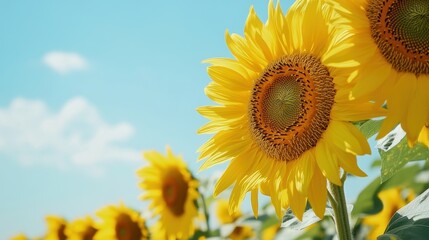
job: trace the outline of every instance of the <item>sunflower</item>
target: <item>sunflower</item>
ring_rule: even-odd
[[[223,199],[219,199],[216,203],[216,215],[218,219],[221,224],[227,224],[235,222],[238,218],[239,219],[242,215],[241,211],[237,211],[233,213],[230,213],[228,210],[228,201],[227,201]]]
[[[94,223],[93,219],[88,216],[87,217],[79,219],[77,219],[73,222],[69,223],[65,231],[68,240],[92,240],[97,230],[95,227],[95,223]]]
[[[230,164],[216,184],[214,192],[215,196],[234,184],[230,197],[230,212],[236,212],[246,193],[251,192],[252,207],[256,216],[258,211],[258,191],[270,196],[278,216],[281,217],[281,207],[285,208],[290,207],[296,216],[301,219],[308,199],[318,217],[323,218],[327,197],[327,179],[337,185],[342,185],[340,178],[340,167],[346,171],[358,176],[367,176],[357,167],[356,155],[370,154],[370,148],[365,138],[350,121],[356,121],[383,114],[383,110],[369,102],[361,100],[350,101],[348,97],[353,86],[349,83],[349,73],[358,66],[358,62],[347,59],[351,45],[348,41],[348,35],[339,27],[333,28],[327,26],[326,19],[333,19],[341,25],[341,20],[331,8],[319,1],[302,0],[294,2],[287,15],[283,14],[279,4],[275,7],[270,0],[267,23],[262,23],[252,7],[248,16],[243,36],[226,32],[226,41],[234,59],[222,58],[208,59],[208,73],[213,81],[205,88],[206,96],[220,105],[199,107],[197,111],[211,121],[199,129],[199,133],[215,135],[199,148],[200,159],[207,159],[200,168],[203,169],[230,160]]]
[[[422,127],[429,126],[429,96],[428,92],[429,86],[429,5],[427,0],[331,0],[332,3],[350,27],[349,31],[353,34],[352,40],[356,51],[352,51],[349,57],[363,63],[355,79],[357,83],[351,95],[356,98],[363,97],[387,103],[388,113],[377,138],[383,137],[399,123],[406,132],[410,146],[417,140]],[[427,134],[424,143],[429,141]]]
[[[45,239],[48,240],[64,240],[67,238],[65,234],[65,231],[67,224],[66,220],[64,218],[52,215],[48,215],[50,216],[46,216],[45,220],[46,220],[48,230]]]
[[[140,215],[140,213],[132,209],[127,207],[122,203],[120,203],[119,206],[110,205],[103,208],[97,212],[97,216],[103,221],[97,227],[98,231],[95,233],[94,238],[96,240],[139,240],[148,239],[148,232],[145,221]]]
[[[30,239],[25,236],[27,235],[20,233],[22,234],[19,234],[10,238],[10,240],[26,240]]]
[[[228,238],[234,240],[238,240],[250,238],[254,236],[255,234],[252,228],[253,227],[242,225],[237,225],[236,222],[239,218],[243,216],[242,212],[238,211],[234,213],[230,213],[228,209],[228,201],[224,200],[225,199],[221,199],[216,202],[216,215],[221,225],[222,224],[231,224],[235,225],[231,232],[229,233]]]
[[[391,218],[395,213],[397,211],[404,206],[409,202],[415,198],[413,191],[408,191],[404,197],[403,193],[403,189],[399,188],[393,188],[382,191],[378,194],[378,196],[382,202],[383,206],[382,211],[374,215],[367,216],[363,220],[363,224],[368,226],[371,228],[367,238],[371,239],[377,239],[377,236],[383,234]]]
[[[142,180],[139,186],[145,191],[141,196],[141,200],[151,200],[150,208],[154,217],[158,215],[160,216],[159,222],[157,230],[163,232],[170,239],[186,239],[194,233],[194,226],[193,221],[199,215],[195,204],[199,195],[197,190],[198,182],[192,176],[182,158],[174,155],[168,146],[166,156],[156,151],[146,151],[143,156],[149,163],[149,165],[138,170],[137,174]]]

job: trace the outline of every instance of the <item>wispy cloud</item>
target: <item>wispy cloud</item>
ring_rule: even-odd
[[[108,161],[134,161],[139,159],[139,151],[124,146],[134,133],[134,127],[128,123],[108,124],[99,116],[97,109],[80,96],[66,102],[58,112],[51,112],[43,101],[18,98],[13,100],[9,107],[0,109],[0,153],[6,154],[15,158],[23,164],[29,165],[38,164],[52,165],[61,168],[73,166],[89,168],[98,171],[101,163]]]
[[[54,51],[46,53],[43,57],[43,62],[50,68],[55,71],[59,73],[64,74],[74,71],[84,70],[88,67],[88,63],[87,62],[82,56],[77,53],[71,52],[67,52]]]

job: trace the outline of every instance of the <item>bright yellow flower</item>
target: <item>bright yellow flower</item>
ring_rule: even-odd
[[[377,236],[383,234],[391,218],[395,212],[404,206],[409,202],[415,198],[414,193],[410,191],[407,196],[403,197],[401,188],[393,188],[391,189],[385,190],[379,193],[378,196],[381,200],[383,204],[383,208],[382,211],[374,215],[368,216],[363,219],[363,224],[370,226],[371,230],[367,237],[370,239],[377,239]]]
[[[229,212],[229,202],[223,199],[219,199],[216,203],[216,215],[218,219],[220,224],[233,224],[243,215],[241,211],[239,210],[233,213]],[[254,232],[250,226],[238,225],[235,226],[235,227],[228,237],[233,240],[235,240],[246,239],[254,236]]]
[[[193,221],[198,216],[198,212],[195,203],[199,195],[197,190],[198,182],[192,176],[182,158],[173,154],[170,148],[167,148],[167,152],[166,156],[156,151],[149,151],[144,153],[144,157],[150,164],[138,170],[137,174],[142,180],[140,187],[145,191],[141,196],[142,200],[151,200],[149,207],[152,211],[153,216],[160,216],[160,221],[158,225],[157,231],[160,231],[170,239],[186,239],[194,233],[195,227]]]
[[[74,220],[73,222],[69,223],[65,231],[68,240],[92,240],[97,230],[95,227],[95,223],[91,217],[87,216],[87,217],[79,219]]]
[[[94,240],[139,240],[148,239],[148,232],[145,220],[141,217],[139,212],[127,207],[122,203],[117,206],[111,205],[103,208],[96,213],[98,217],[103,221],[96,226],[98,230],[94,236]]]
[[[229,239],[234,240],[243,240],[247,239],[252,238],[255,234],[251,226],[236,226],[233,231],[228,237]]]
[[[216,202],[217,206],[216,207],[216,215],[218,219],[221,224],[227,224],[235,222],[236,220],[242,216],[242,215],[241,211],[237,211],[234,213],[229,213],[228,208],[229,210],[229,205],[228,201],[224,200],[225,199],[221,199]]]
[[[349,71],[358,65],[347,58],[350,47],[346,34],[336,34],[338,28],[327,28],[327,19],[336,19],[337,15],[318,0],[302,0],[294,3],[285,17],[278,3],[275,8],[270,0],[267,23],[263,24],[251,7],[244,31],[244,37],[226,32],[226,41],[234,59],[221,58],[209,59],[208,73],[213,81],[205,89],[206,95],[220,105],[199,107],[197,111],[211,121],[199,129],[199,133],[216,134],[199,149],[201,159],[205,159],[202,169],[230,160],[230,164],[215,186],[215,196],[235,183],[230,198],[230,210],[235,213],[247,192],[252,192],[252,206],[256,216],[257,212],[258,190],[270,196],[278,216],[281,216],[281,207],[286,208],[290,206],[296,216],[301,219],[308,199],[318,217],[323,218],[327,200],[326,179],[335,184],[341,185],[340,168],[357,176],[366,176],[357,166],[356,155],[370,154],[370,148],[365,138],[351,122],[369,118],[382,113],[381,109],[368,102],[350,101],[348,97],[352,86],[348,84]]]
[[[27,240],[30,238],[25,237],[27,236],[23,234],[19,234],[15,236],[10,238],[10,240]]]
[[[350,31],[354,34],[352,41],[356,48],[348,57],[363,63],[356,78],[356,86],[352,93],[353,98],[365,97],[382,102],[387,101],[388,113],[377,138],[383,137],[399,123],[406,132],[410,145],[416,141],[423,126],[429,126],[429,23],[429,3],[425,0],[352,0],[331,0],[350,27]],[[429,136],[422,142],[429,142]]]
[[[66,238],[65,231],[67,224],[66,220],[64,218],[56,216],[50,215],[45,218],[47,225],[48,230],[46,235],[45,240],[65,240]]]
[[[280,224],[275,224],[263,230],[262,235],[262,240],[273,240],[281,228]]]

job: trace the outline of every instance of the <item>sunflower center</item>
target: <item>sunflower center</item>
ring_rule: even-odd
[[[67,238],[67,236],[65,234],[66,225],[63,224],[62,223],[58,229],[58,239],[61,240],[66,240]]]
[[[188,184],[185,180],[180,172],[176,169],[171,169],[167,175],[163,182],[162,191],[162,195],[165,202],[167,206],[173,214],[177,216],[181,216],[184,212],[185,204],[187,196],[188,190]]]
[[[272,158],[284,161],[291,161],[300,157],[303,153],[316,145],[322,134],[328,126],[330,119],[330,114],[336,92],[334,86],[333,79],[330,75],[328,69],[322,64],[318,58],[305,54],[296,54],[298,55],[285,56],[268,66],[255,83],[249,106],[249,112],[251,131],[255,140],[263,151]]]
[[[370,22],[371,31],[371,35],[385,59],[390,63],[395,70],[402,72],[410,72],[417,75],[422,74],[429,74],[429,4],[427,0],[370,0],[367,7],[367,16]]]
[[[117,217],[117,222],[115,228],[116,238],[119,240],[130,240],[141,239],[142,237],[142,233],[140,227],[137,223],[133,221],[129,215],[123,213],[118,216]]]
[[[89,226],[83,234],[82,239],[85,240],[92,240],[94,236],[97,231],[94,227],[90,226]]]

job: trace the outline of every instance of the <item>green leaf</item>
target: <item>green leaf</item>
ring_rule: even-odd
[[[407,167],[403,168],[397,172],[394,176],[387,181],[380,183],[380,180],[377,178],[370,183],[367,187],[362,190],[357,199],[354,205],[352,213],[353,216],[360,215],[375,214],[382,210],[382,203],[378,196],[378,192],[394,187],[411,188],[419,192],[423,184],[417,184],[415,181],[415,176],[421,171],[421,167],[417,165]]]
[[[385,231],[385,233],[377,238],[378,240],[389,239],[412,239],[419,240],[428,239],[429,231],[429,188],[423,193],[418,196],[418,197],[402,208],[397,211],[393,216],[388,225]]]
[[[381,158],[381,181],[384,182],[390,178],[398,172],[404,165],[410,161],[421,160],[425,160],[429,159],[429,149],[424,145],[417,142],[413,148],[409,148],[408,143],[406,138],[402,138],[402,140],[396,145],[392,147],[388,146],[387,148],[391,148],[386,151],[379,149],[379,153]],[[386,141],[388,142],[395,141],[389,139]]]
[[[360,130],[364,135],[367,139],[371,137],[376,134],[379,130],[383,121],[384,120],[370,120],[366,121],[358,126]]]

